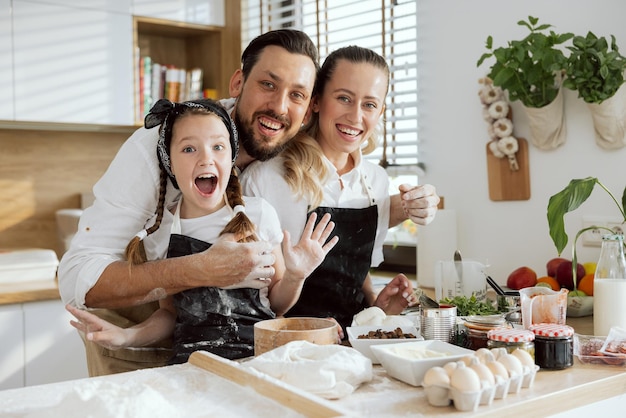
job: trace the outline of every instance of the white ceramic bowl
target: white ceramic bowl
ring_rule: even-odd
[[[456,361],[467,355],[473,355],[475,351],[438,340],[426,340],[420,341],[382,345],[375,345],[370,347],[389,375],[397,379],[414,386],[421,386],[424,375],[427,370],[435,366],[442,366],[451,361]],[[428,353],[437,353],[438,357],[428,357]],[[426,358],[416,358],[415,355],[424,354]]]
[[[383,326],[367,325],[365,326],[355,326],[346,328],[350,345],[371,360],[373,364],[378,364],[380,363],[376,355],[372,352],[371,347],[377,345],[384,345],[419,341],[424,340],[415,327],[411,326],[402,326],[398,327],[394,326]],[[396,328],[400,328],[404,334],[411,334],[416,337],[403,339],[395,338],[384,339],[368,338],[357,338],[361,335],[367,334],[371,331],[375,331],[380,330],[384,332],[394,331]]]

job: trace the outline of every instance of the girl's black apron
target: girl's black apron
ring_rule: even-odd
[[[173,356],[169,364],[185,363],[192,352],[199,350],[204,350],[229,359],[238,359],[254,355],[254,324],[261,320],[274,318],[275,314],[261,303],[259,290],[250,288],[224,289],[213,287],[202,287],[183,291],[173,296],[174,305],[177,311],[177,315],[173,338]],[[171,234],[167,257],[177,257],[202,252],[209,248],[211,244],[194,238],[178,234]]]
[[[322,263],[305,281],[300,298],[285,316],[293,316],[334,317],[344,329],[350,325],[355,314],[368,307],[362,291],[362,285],[371,266],[372,253],[376,236],[378,217],[378,210],[376,204],[362,209],[355,209],[319,207],[312,211],[318,214],[318,222],[325,213],[331,213],[331,220],[335,222],[333,234],[339,236],[339,240],[337,244],[326,256]]]

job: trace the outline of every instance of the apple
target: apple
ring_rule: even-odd
[[[537,275],[535,271],[528,267],[524,266],[516,269],[508,276],[507,281],[507,287],[512,289],[517,290],[528,287],[534,287],[537,283]]]
[[[572,263],[570,260],[566,260],[558,265],[555,278],[559,283],[563,287],[567,288],[569,290],[574,290],[574,284],[572,274]],[[582,264],[577,263],[577,272],[576,272],[578,280],[582,279],[585,275],[585,270]]]
[[[559,264],[565,261],[569,261],[567,259],[559,257],[557,257],[549,260],[546,265],[547,275],[548,276],[555,278],[556,276],[556,271]]]

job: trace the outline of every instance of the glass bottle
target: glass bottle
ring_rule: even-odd
[[[624,254],[623,235],[619,234],[610,234],[602,236],[602,245],[594,279],[593,309],[594,335],[599,336],[608,336],[611,327],[616,326],[626,328],[626,259]]]

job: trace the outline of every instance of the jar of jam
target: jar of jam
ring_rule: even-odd
[[[573,365],[573,339],[574,329],[567,325],[562,325],[550,323],[532,324],[529,328],[535,335],[535,363],[541,367],[539,368],[558,370],[567,368]]]
[[[480,348],[487,348],[488,344],[488,339],[487,335],[488,331],[498,328],[510,328],[505,319],[500,315],[489,315],[485,316],[470,316],[466,318],[464,324],[468,331],[469,349],[476,350]]]
[[[499,328],[490,330],[487,334],[488,340],[488,349],[502,347],[506,349],[508,353],[512,353],[517,348],[525,350],[534,358],[535,356],[535,347],[534,343],[535,335],[532,331],[523,329],[514,329]]]

